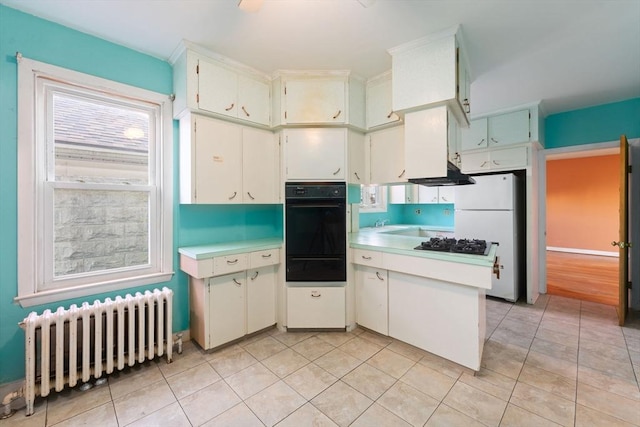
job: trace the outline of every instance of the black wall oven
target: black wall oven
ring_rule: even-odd
[[[313,183],[286,183],[285,188],[285,242],[286,264],[286,281],[295,282],[346,281],[346,183],[331,183],[315,182]]]

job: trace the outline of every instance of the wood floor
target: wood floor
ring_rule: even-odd
[[[555,295],[610,305],[617,306],[619,301],[618,280],[618,257],[612,257],[589,255],[551,251],[547,251],[547,292],[551,295]]]

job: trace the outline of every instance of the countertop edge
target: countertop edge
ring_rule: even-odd
[[[210,258],[220,256],[230,255],[247,252],[279,248],[283,245],[283,240],[278,238],[265,239],[225,242],[205,245],[187,246],[178,248],[178,253],[197,260]]]

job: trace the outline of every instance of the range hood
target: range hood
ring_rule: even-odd
[[[459,168],[449,161],[447,164],[447,174],[445,177],[425,178],[411,178],[407,181],[411,183],[427,186],[443,186],[462,185],[475,184],[475,180],[470,176],[462,173]]]

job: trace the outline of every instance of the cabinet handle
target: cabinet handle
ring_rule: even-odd
[[[244,112],[247,117],[250,117],[250,115],[247,111],[243,105],[242,108],[241,106],[243,112]]]
[[[237,263],[238,261],[238,259],[236,259],[232,261],[230,260],[228,260],[226,261],[228,265],[233,265]]]
[[[241,286],[242,284],[242,283],[238,281],[234,278],[233,281],[237,286]]]
[[[402,172],[398,177],[398,178],[402,178],[405,174],[406,170],[404,168]]]
[[[500,163],[494,160],[492,160],[492,163],[495,165],[500,166]]]
[[[376,272],[376,275],[378,279],[383,281],[385,279],[378,273],[380,272]]]
[[[484,167],[487,163],[487,161],[484,161],[480,166],[480,167]]]
[[[252,281],[256,279],[258,277],[259,273],[260,272],[256,271],[254,276],[252,277],[251,278]]]
[[[465,111],[467,114],[470,113],[470,104],[468,99],[464,99],[463,102],[463,106],[465,107]]]
[[[446,197],[443,196],[441,197],[443,201],[447,202],[448,201]]]
[[[268,254],[263,254],[261,255],[263,259],[264,258],[269,258],[273,255],[270,253]]]
[[[339,111],[333,116],[333,119],[335,119],[339,117],[341,113],[341,110],[337,110]]]
[[[500,142],[492,137],[490,138],[492,142],[496,143],[496,144]]]
[[[362,255],[362,258],[365,260],[371,260],[372,258],[371,256],[367,256],[369,257]]]
[[[477,145],[479,146],[485,143],[485,139],[483,138]]]
[[[340,172],[341,168],[338,168],[333,174],[334,176],[338,174]]]
[[[228,200],[231,200],[235,198],[237,194],[237,192],[234,192],[233,195],[228,198]]]
[[[354,172],[354,174],[357,180],[359,181],[360,179],[357,172]]]
[[[387,119],[390,119],[394,113],[393,111],[389,111],[391,112],[387,115]]]
[[[316,292],[312,292],[311,295],[312,298],[317,298],[321,297],[321,294]]]
[[[225,108],[225,111],[229,111],[234,108],[235,104],[236,103],[232,103],[229,107]]]
[[[247,192],[247,194],[251,200],[255,200],[255,198],[249,193],[251,192]]]

